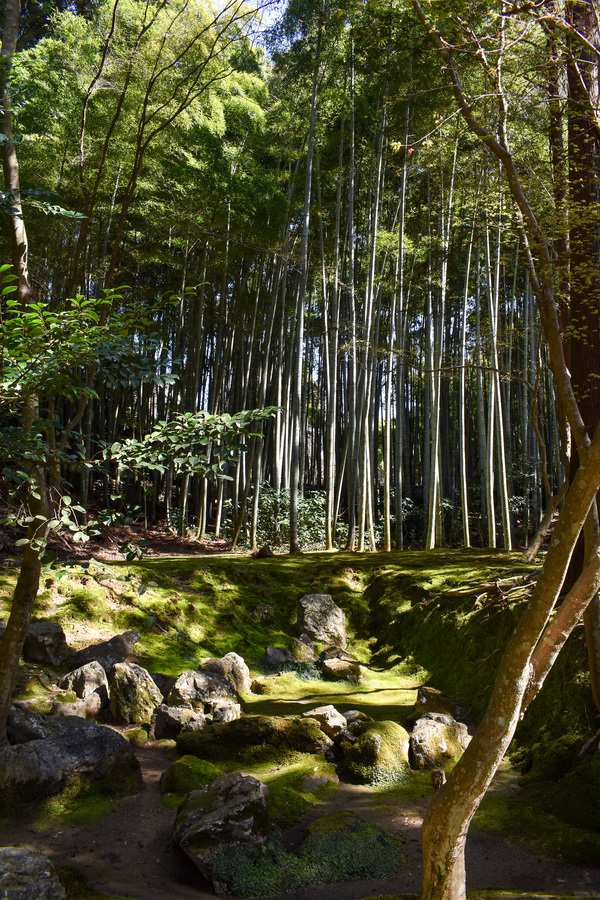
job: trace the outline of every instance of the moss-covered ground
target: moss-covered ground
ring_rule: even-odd
[[[526,566],[518,556],[494,551],[438,551],[383,554],[316,553],[259,560],[240,555],[149,559],[136,563],[90,564],[86,567],[46,573],[35,615],[61,622],[72,645],[81,646],[136,627],[142,636],[136,647],[137,661],[151,671],[174,676],[208,656],[220,656],[232,650],[240,653],[263,684],[265,693],[244,695],[245,713],[261,715],[299,715],[315,706],[333,703],[341,712],[357,708],[376,720],[391,720],[407,726],[419,686],[428,685],[450,694],[469,723],[476,724],[483,712],[503,648],[531,592],[537,566]],[[600,765],[594,748],[580,760],[578,753],[595,728],[582,631],[576,630],[555,666],[539,698],[532,704],[511,748],[518,771],[509,771],[507,789],[490,792],[472,826],[512,838],[537,854],[568,861],[600,864]],[[261,662],[267,645],[291,646],[297,603],[303,593],[326,592],[348,614],[350,652],[369,667],[363,685],[266,672]],[[305,814],[325,809],[326,798],[336,793],[335,778],[313,791],[301,790],[301,779],[315,768],[315,758],[291,753],[279,768],[269,759],[245,760],[245,768],[271,784],[271,812],[284,829]],[[425,800],[432,794],[427,775],[417,774],[404,783],[370,788],[374,809]],[[50,700],[41,667],[27,666],[21,671],[20,694],[44,707]],[[17,569],[0,567],[0,619],[7,619]],[[267,604],[273,607],[273,622],[265,623],[252,616],[254,608]],[[226,773],[240,764],[227,756],[210,762]],[[174,804],[182,791],[173,789],[169,803]]]

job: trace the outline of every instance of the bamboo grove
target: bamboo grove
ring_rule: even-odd
[[[204,410],[213,415],[273,407],[273,415],[259,423],[225,479],[126,469],[109,460],[97,467],[65,466],[61,476],[84,509],[136,504],[146,519],[255,546],[261,541],[355,549],[453,545],[526,546],[565,481],[560,418],[529,273],[528,247],[498,165],[458,116],[448,81],[410,5],[380,0],[336,4],[294,0],[283,10],[256,10],[238,0],[213,8],[203,0],[107,0],[80,11],[65,3],[32,31],[24,25],[11,86],[33,292],[49,310],[67,308],[71,298],[98,299],[113,290],[111,316],[129,329],[131,345],[149,378],[133,378],[125,361],[112,381],[92,372],[86,409],[72,437],[85,461],[100,460],[100,447],[144,435],[176,414]],[[565,105],[568,51],[563,34],[527,12],[475,3],[453,5],[452,40],[500,59],[514,156],[555,252],[558,296],[568,302],[564,271],[565,211],[569,201]],[[498,116],[497,86],[475,50],[464,55],[462,73],[482,119],[493,124]],[[73,418],[73,401],[61,395],[52,410],[57,422]],[[3,261],[10,261],[10,247],[3,229]],[[15,198],[4,191],[5,218]]]

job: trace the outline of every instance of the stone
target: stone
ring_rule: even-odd
[[[89,714],[97,714],[103,706],[108,705],[108,681],[105,669],[95,660],[76,669],[61,677],[58,681],[58,685],[61,689],[73,691],[81,700],[90,697]],[[95,700],[90,699],[94,693],[97,697],[100,704],[96,713],[91,712],[97,705]]]
[[[345,711],[345,716],[348,726],[350,726],[357,722],[366,722],[368,718],[365,713],[356,709]]]
[[[159,673],[151,673],[151,676],[155,682],[163,697],[166,701],[166,699],[175,682],[176,678]]]
[[[152,740],[169,739],[175,739],[184,729],[197,730],[205,726],[207,720],[203,713],[189,708],[173,707],[161,703],[153,712],[150,725],[150,736]]]
[[[344,756],[342,771],[347,780],[353,783],[374,783],[382,780],[389,781],[402,777],[409,772],[408,758],[409,738],[408,732],[398,723],[390,721],[379,722],[367,719],[356,728],[351,736],[342,739],[341,746]]]
[[[221,700],[232,700],[236,703],[239,699],[235,690],[227,679],[218,674],[193,670],[187,670],[177,678],[167,698],[167,705],[197,709],[207,714],[211,714],[217,702]]]
[[[92,781],[106,778],[115,789],[121,784],[136,790],[142,785],[139,764],[127,740],[112,729],[76,717],[62,718],[56,717],[54,735],[0,748],[0,798],[4,801],[33,800],[51,796],[61,791],[73,776]]]
[[[7,721],[7,735],[9,743],[13,745],[25,743],[34,740],[39,740],[56,735],[60,730],[52,720],[31,710],[12,705],[9,710]]]
[[[45,663],[56,666],[60,666],[68,659],[72,652],[67,643],[64,631],[59,623],[48,621],[32,622],[28,629],[23,649],[23,659],[28,662],[36,662]]]
[[[65,900],[66,894],[59,880],[53,864],[42,854],[29,848],[13,847],[1,847],[0,852],[0,899],[5,900]]]
[[[230,722],[240,718],[241,714],[241,706],[233,701],[227,700],[221,700],[216,703],[213,709],[212,718],[213,724]]]
[[[256,607],[250,614],[253,619],[261,623],[268,624],[274,621],[275,614],[275,610],[273,606],[268,604]]]
[[[263,546],[252,554],[253,559],[274,558],[275,554],[268,544]]]
[[[345,731],[347,725],[347,721],[345,717],[335,709],[334,705],[325,705],[303,713],[303,717],[308,717],[316,719],[324,733],[329,737],[334,740],[342,735]]]
[[[313,643],[307,635],[302,635],[301,637],[293,640],[291,648],[291,652],[296,662],[304,663],[317,661]]]
[[[249,669],[243,658],[235,652],[230,652],[220,659],[209,658],[202,661],[199,667],[201,671],[214,673],[226,678],[231,682],[238,693],[246,692],[250,691],[251,681]]]
[[[50,711],[50,715],[60,717],[74,717],[87,718],[87,700],[78,700],[74,702],[70,702],[54,701]]]
[[[213,881],[211,860],[216,853],[241,844],[260,845],[265,843],[271,828],[266,802],[268,787],[253,777],[235,773],[217,777],[211,784],[190,793],[178,810],[173,830],[173,838],[206,878],[212,881],[216,891],[223,891],[225,886]]]
[[[452,716],[440,713],[429,713],[417,720],[410,735],[409,756],[410,764],[413,769],[435,769],[442,768],[450,762],[456,762],[460,757],[470,742],[470,737],[465,725],[456,721]]]
[[[359,663],[335,658],[325,660],[322,664],[322,673],[325,680],[340,680],[349,681],[358,684],[362,683],[363,677],[362,668]]]
[[[331,643],[343,649],[345,648],[347,643],[346,628],[346,618],[344,612],[334,604],[330,594],[309,594],[302,597],[298,606],[298,613],[297,626],[300,632],[306,634],[311,638],[322,643]]]
[[[193,734],[182,732],[177,739],[178,749],[182,754],[192,754],[204,759],[231,758],[250,761],[275,759],[279,763],[287,754],[297,752],[323,755],[333,746],[333,742],[321,729],[318,722],[312,718],[253,716],[244,716],[228,723],[208,724],[202,731]]]
[[[154,681],[146,669],[135,664],[123,662],[114,664],[109,676],[110,694],[110,706],[111,714],[115,721],[125,725],[136,724],[141,725],[150,723],[155,708],[161,704],[163,698]]]
[[[294,657],[290,651],[284,648],[268,646],[265,652],[265,662],[268,667],[274,669],[279,669],[287,665],[290,666],[296,663]]]
[[[131,653],[134,646],[140,639],[140,633],[136,630],[130,630],[99,644],[90,646],[81,650],[74,654],[72,661],[75,666],[79,667],[93,661],[99,662],[106,672],[109,674],[115,664],[124,662]]]

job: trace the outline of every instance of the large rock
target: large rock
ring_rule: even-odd
[[[429,769],[442,768],[450,762],[458,760],[470,742],[470,738],[466,726],[448,715],[439,713],[429,713],[416,721],[410,737],[409,759],[412,769]]]
[[[28,629],[23,649],[23,659],[28,662],[38,662],[58,666],[62,664],[68,659],[72,652],[68,646],[62,626],[58,623],[49,621],[32,622]]]
[[[128,741],[115,731],[79,718],[56,719],[60,724],[54,736],[0,748],[0,798],[6,801],[31,800],[50,796],[60,791],[74,775],[92,781],[102,779],[109,779],[113,788],[121,786],[137,790],[141,785],[139,764]]]
[[[190,708],[171,707],[161,703],[153,712],[151,720],[150,735],[152,739],[174,739],[184,730],[197,731],[204,727],[207,721],[204,713]]]
[[[65,900],[66,894],[58,879],[57,874],[51,862],[39,852],[27,848],[13,847],[0,848],[0,900]]]
[[[40,740],[56,736],[64,730],[62,724],[53,719],[18,706],[10,706],[7,722],[7,736],[10,744],[20,744],[35,740]]]
[[[270,822],[266,805],[268,787],[251,776],[245,776],[240,773],[232,773],[217,778],[210,785],[190,793],[179,808],[173,830],[174,840],[197,866],[205,877],[213,881],[211,861],[217,851],[221,852],[239,844],[263,845],[270,830]],[[216,891],[223,890],[224,886],[214,882]]]
[[[321,729],[318,722],[311,718],[254,716],[244,716],[228,723],[208,725],[197,733],[181,733],[177,739],[178,748],[181,753],[198,755],[202,759],[217,760],[224,758],[233,758],[241,761],[270,760],[281,761],[287,754],[295,752],[323,754],[333,746],[333,742]]]
[[[325,705],[303,713],[303,717],[310,717],[316,719],[319,723],[321,729],[327,736],[334,740],[339,737],[345,732],[347,724],[346,718],[332,705]]]
[[[96,660],[109,674],[115,664],[124,662],[131,653],[134,646],[140,639],[140,633],[136,630],[130,630],[97,645],[92,645],[77,652],[73,657],[72,661],[75,666],[79,667]]]
[[[352,734],[340,743],[344,755],[343,772],[348,781],[355,783],[393,782],[404,777],[409,771],[408,759],[409,737],[408,733],[400,724],[390,721],[358,720],[352,723],[351,730]]]
[[[335,658],[332,658],[322,661],[322,675],[325,680],[348,681],[358,684],[362,683],[363,677],[362,668],[358,662]]]
[[[309,637],[302,634],[300,638],[295,638],[292,643],[291,650],[292,655],[295,661],[301,663],[308,663],[316,661],[316,656],[313,644]]]
[[[61,689],[73,691],[78,698],[85,699],[95,693],[100,699],[102,707],[108,702],[108,681],[106,673],[100,663],[95,660],[70,672],[59,679],[58,685]]]
[[[300,632],[321,643],[331,643],[341,648],[345,648],[347,643],[346,630],[346,618],[344,612],[334,604],[331,595],[325,594],[310,594],[302,597],[299,602],[297,626]]]
[[[110,691],[110,704],[111,714],[115,721],[124,724],[149,724],[155,708],[162,703],[162,695],[156,684],[146,669],[135,664],[125,662],[114,664],[109,677]]]
[[[214,673],[220,675],[230,681],[237,692],[246,692],[250,691],[251,681],[249,669],[243,658],[234,652],[230,652],[220,659],[212,658],[205,659],[201,662],[199,667],[201,671]]]
[[[194,709],[198,709],[206,714],[211,714],[216,704],[222,700],[231,700],[238,703],[238,697],[237,693],[229,681],[221,675],[209,672],[203,672],[195,670],[187,670],[177,678],[167,698],[167,705]]]
[[[267,646],[265,653],[265,664],[270,669],[279,669],[286,666],[292,666],[296,663],[294,657],[290,651],[281,647]]]

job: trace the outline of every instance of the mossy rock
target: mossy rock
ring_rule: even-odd
[[[279,762],[291,753],[324,753],[332,744],[331,740],[324,735],[316,721],[310,718],[300,719],[293,717],[246,716],[231,722],[207,726],[199,732],[181,733],[176,740],[179,751],[185,754],[192,754],[208,760],[233,759],[250,763],[273,759]]]
[[[311,802],[301,793],[289,785],[281,784],[274,784],[269,787],[269,793],[267,799],[267,808],[272,824],[283,830],[291,828],[297,824],[311,807]]]
[[[404,780],[410,772],[408,761],[409,734],[400,724],[390,721],[376,722],[372,720],[361,721],[354,741],[343,740],[341,744],[344,755],[342,770],[344,777],[352,783],[365,784],[393,783]]]
[[[211,763],[191,755],[186,755],[175,761],[163,774],[161,778],[161,787],[163,794],[163,804],[171,808],[177,807],[190,792],[212,783],[215,779],[223,774],[221,770]]]
[[[137,728],[129,729],[122,732],[123,735],[129,742],[135,746],[144,746],[148,741],[148,731],[144,728],[141,727]]]

